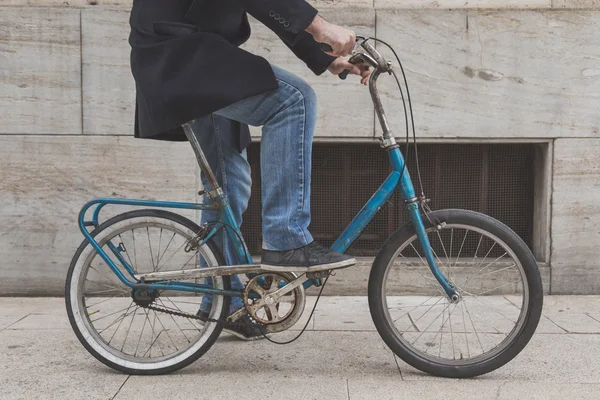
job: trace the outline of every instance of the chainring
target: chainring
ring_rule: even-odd
[[[298,278],[294,273],[280,272],[267,272],[255,276],[249,280],[245,287],[243,294],[243,300],[245,308],[250,318],[257,323],[263,326],[265,333],[272,333],[284,331],[293,326],[300,318],[304,310],[306,298],[304,288],[301,284],[288,293],[274,301],[269,295]]]

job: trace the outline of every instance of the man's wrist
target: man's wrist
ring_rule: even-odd
[[[317,37],[320,32],[321,32],[323,25],[326,21],[318,14],[317,14],[310,25],[304,30],[313,36],[313,37]]]

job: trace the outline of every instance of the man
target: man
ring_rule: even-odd
[[[193,129],[231,205],[236,221],[240,224],[250,196],[250,172],[244,149],[250,141],[248,125],[262,126],[261,154],[263,243],[261,267],[273,271],[321,271],[350,266],[357,262],[351,257],[335,252],[316,243],[307,228],[310,222],[310,183],[312,142],[316,120],[316,96],[311,87],[301,79],[261,58],[238,48],[251,36],[247,12],[272,30],[317,76],[328,70],[335,76],[347,68],[353,74],[360,75],[363,85],[368,81],[369,71],[350,64],[344,57],[352,51],[355,41],[355,33],[326,21],[305,0],[134,0],[130,20],[131,67],[136,83],[136,137],[175,141],[186,140],[181,124],[196,119]],[[229,327],[230,332],[244,338],[256,337],[259,333],[248,323]],[[237,260],[226,238],[221,235],[220,240],[228,264],[236,264]],[[204,296],[200,315],[210,309],[211,296]],[[202,221],[218,220],[214,212],[203,212]],[[324,53],[318,43],[328,43],[333,49],[331,54]],[[244,288],[238,277],[234,275],[231,287],[238,289]],[[242,306],[238,299],[233,299],[232,311]]]

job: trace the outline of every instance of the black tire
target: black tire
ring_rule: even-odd
[[[223,322],[219,322],[207,340],[198,351],[178,363],[165,368],[157,369],[138,369],[125,367],[109,360],[98,352],[86,341],[75,320],[72,307],[71,286],[74,275],[74,270],[79,258],[87,247],[92,245],[85,239],[76,251],[69,268],[66,280],[65,293],[66,308],[70,323],[77,337],[84,347],[98,360],[109,367],[127,374],[142,375],[157,375],[170,373],[190,365],[208,351],[218,338],[223,328]],[[197,233],[202,229],[195,223],[180,215],[162,210],[144,209],[119,214],[103,223],[91,232],[91,237],[96,237],[114,224],[130,219],[144,217],[158,218],[173,221]],[[215,257],[219,265],[225,265],[224,258],[213,241],[208,241],[207,244],[210,250]],[[225,296],[221,314],[219,319],[225,319],[228,313],[231,299]],[[230,290],[230,276],[223,276],[223,285],[225,290]]]
[[[447,209],[433,212],[429,215],[433,221],[438,220],[447,224],[463,224],[480,228],[502,240],[514,253],[524,269],[529,293],[528,306],[524,322],[510,344],[502,351],[491,358],[472,364],[458,366],[432,362],[413,351],[399,339],[392,324],[388,322],[385,295],[383,291],[388,265],[402,244],[414,237],[416,231],[410,223],[397,230],[385,243],[376,257],[369,277],[368,292],[370,311],[375,325],[382,339],[397,356],[410,365],[424,372],[435,376],[453,378],[468,378],[488,373],[506,364],[521,352],[533,336],[541,316],[543,301],[543,289],[540,275],[535,258],[522,239],[504,224],[486,215],[472,211]],[[427,218],[423,217],[426,229],[433,228]]]

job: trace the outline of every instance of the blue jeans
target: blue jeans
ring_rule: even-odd
[[[250,167],[246,158],[246,152],[239,153],[232,144],[231,133],[232,121],[238,121],[251,126],[262,126],[261,152],[262,208],[262,248],[269,250],[286,250],[298,248],[311,243],[313,239],[308,229],[310,222],[310,188],[312,153],[312,144],[316,121],[316,96],[312,88],[300,78],[276,66],[272,65],[279,89],[239,101],[195,122],[193,129],[199,133],[202,124],[212,124],[213,135],[198,135],[198,139],[211,167],[229,202],[238,226],[242,224],[242,215],[247,207],[251,189]],[[238,264],[232,244],[223,233],[216,239],[225,256],[228,265]],[[218,214],[213,211],[203,211],[200,223],[218,220]],[[211,295],[204,295],[201,311],[209,311],[212,299]],[[238,276],[232,276],[232,289],[242,290],[243,285]],[[241,307],[241,298],[232,298],[232,311]],[[202,184],[208,184],[203,175]]]

